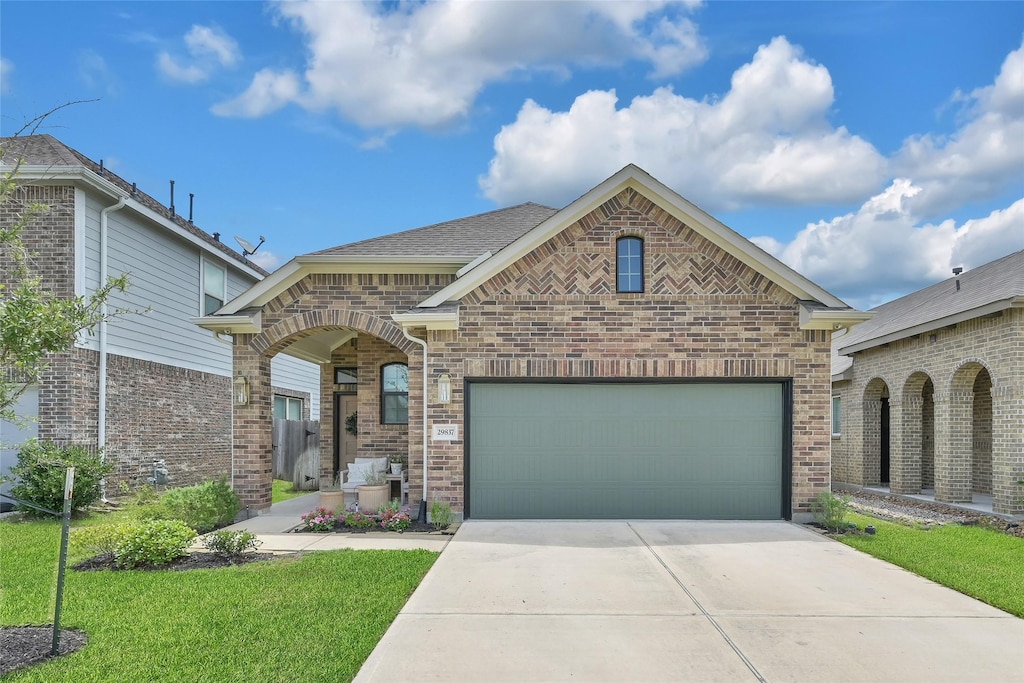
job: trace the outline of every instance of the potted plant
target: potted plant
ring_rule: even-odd
[[[390,489],[385,472],[370,469],[366,476],[365,483],[358,486],[358,501],[360,510],[369,514],[375,513],[377,509],[388,502]]]
[[[334,478],[326,477],[322,478],[320,484],[320,491],[319,498],[320,506],[329,510],[339,510],[344,508],[345,495],[341,485],[341,474],[337,473]]]
[[[389,457],[390,465],[390,470],[392,475],[397,475],[401,474],[403,469],[404,463],[404,457],[400,455],[393,455]]]

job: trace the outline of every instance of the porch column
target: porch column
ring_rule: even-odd
[[[914,396],[901,399],[895,397],[890,399],[891,445],[890,480],[890,489],[892,493],[903,494],[918,494],[921,489],[921,417],[923,398]]]
[[[423,420],[425,401],[429,398],[423,396],[423,351],[418,345],[407,352],[409,380],[408,413],[408,449],[407,458],[409,465],[408,481],[409,485],[409,504],[414,515],[423,497],[423,445],[424,441]],[[428,489],[432,490],[436,482],[436,466],[432,462],[428,475]]]
[[[992,435],[993,511],[997,513],[1019,515],[1024,513],[1024,487],[1017,482],[1024,480],[1024,391],[1011,385],[1002,385],[991,388],[992,402]]]
[[[248,405],[239,405],[233,401],[233,440],[232,485],[239,497],[242,508],[261,510],[270,508],[272,495],[272,393],[270,359],[252,350],[248,345],[250,335],[236,335],[233,350],[233,380],[241,375],[247,380],[250,388]]]
[[[935,394],[935,499],[942,502],[972,502],[971,490],[973,392],[954,390]]]

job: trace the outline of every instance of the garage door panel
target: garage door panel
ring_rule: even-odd
[[[637,518],[776,519],[781,516],[782,483],[783,397],[782,384],[506,384],[472,383],[469,394],[469,515],[480,518]]]

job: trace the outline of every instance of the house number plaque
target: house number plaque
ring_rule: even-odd
[[[434,424],[432,431],[432,441],[453,441],[458,440],[458,424]]]

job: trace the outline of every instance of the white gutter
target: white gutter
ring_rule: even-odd
[[[423,445],[422,449],[423,469],[422,500],[421,505],[422,521],[426,522],[426,505],[428,490],[428,443],[429,439],[427,410],[428,406],[428,346],[425,340],[412,336],[403,324],[401,328],[403,334],[406,338],[422,347],[423,353],[423,382],[422,415]]]
[[[100,319],[98,327],[98,349],[99,357],[98,380],[98,409],[97,444],[101,454],[101,461],[106,463],[106,417],[107,395],[107,320],[108,310],[106,298],[100,304]],[[108,278],[108,215],[123,208],[126,203],[125,197],[121,196],[116,204],[107,207],[101,210],[100,214],[99,257],[99,287],[104,286]],[[101,480],[101,501],[107,502],[105,480]]]

